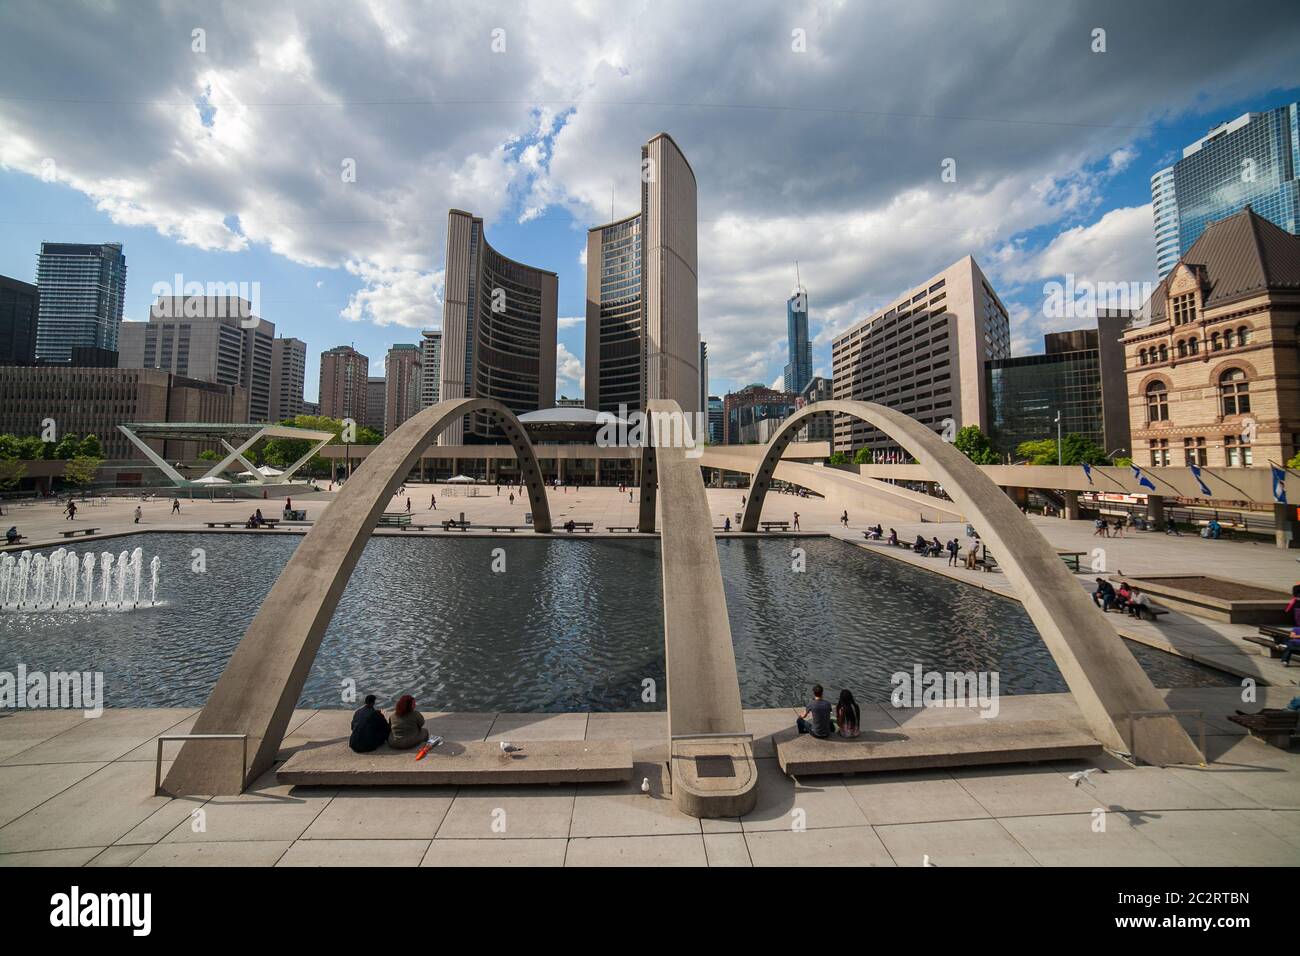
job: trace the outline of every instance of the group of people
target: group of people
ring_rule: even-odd
[[[259,507],[247,520],[245,527],[250,529],[255,528],[261,528],[266,526],[266,521]]]
[[[1105,612],[1115,609],[1139,618],[1149,610],[1150,600],[1145,593],[1125,582],[1121,582],[1118,590],[1106,579],[1098,577],[1096,581],[1097,586],[1093,593],[1094,603]]]
[[[812,687],[813,699],[796,718],[796,726],[800,734],[807,734],[817,739],[828,739],[835,734],[847,738],[857,737],[860,733],[860,708],[848,688],[841,691],[837,703],[833,706],[825,699],[823,685],[817,684]]]
[[[363,706],[355,712],[351,723],[350,748],[356,753],[367,753],[375,750],[386,743],[390,747],[401,750],[411,749],[428,740],[430,735],[423,716],[415,707],[415,700],[410,694],[403,695],[398,699],[391,720],[376,706],[376,696],[372,694],[365,697]]]
[[[1116,517],[1113,522],[1109,522],[1103,517],[1099,516],[1094,521],[1094,536],[1111,537],[1122,537],[1126,523],[1124,516]]]

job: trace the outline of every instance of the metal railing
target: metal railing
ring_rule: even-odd
[[[155,771],[155,797],[161,793],[162,776],[161,771],[163,744],[169,742],[195,740],[242,740],[242,753],[240,786],[241,792],[247,775],[248,763],[247,757],[248,741],[248,734],[173,734],[158,736],[157,741],[157,749]]]

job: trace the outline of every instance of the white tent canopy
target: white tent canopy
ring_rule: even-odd
[[[475,483],[475,479],[471,477],[463,475],[458,475],[448,479],[447,483],[455,483],[459,484],[468,483]]]
[[[217,484],[230,484],[231,482],[227,479],[217,476],[207,476],[194,480],[194,484],[212,485]]]

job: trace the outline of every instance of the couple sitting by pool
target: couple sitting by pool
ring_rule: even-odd
[[[828,739],[835,733],[847,738],[856,737],[860,734],[860,709],[849,689],[842,690],[837,705],[833,708],[829,701],[823,700],[823,687],[818,684],[813,687],[813,700],[797,718],[797,726],[799,734],[808,734],[817,739]]]
[[[366,696],[364,705],[353,714],[349,747],[356,753],[367,753],[375,750],[385,743],[395,749],[403,750],[412,748],[430,739],[423,715],[415,709],[415,701],[411,695],[403,695],[398,699],[391,722],[375,705],[376,697],[372,694]]]

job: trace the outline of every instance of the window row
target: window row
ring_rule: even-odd
[[[1227,329],[1222,332],[1216,331],[1210,334],[1207,340],[1207,346],[1210,351],[1215,352],[1248,344],[1250,337],[1250,327],[1242,325],[1236,329]],[[1169,361],[1170,351],[1166,344],[1162,343],[1158,346],[1140,349],[1138,355],[1140,365],[1145,365]],[[1201,341],[1195,337],[1177,340],[1174,349],[1178,358],[1183,358],[1198,355]]]
[[[1249,383],[1245,372],[1238,367],[1226,371],[1219,377],[1218,384],[1220,415],[1227,416],[1250,413]],[[1170,421],[1168,389],[1164,382],[1154,380],[1146,387],[1145,396],[1148,424]]]

